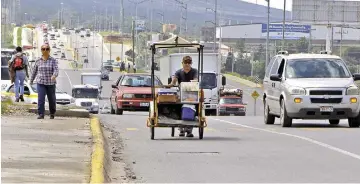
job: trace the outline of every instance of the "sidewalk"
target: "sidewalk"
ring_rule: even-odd
[[[2,121],[1,130],[2,136],[2,150],[1,155],[2,163],[2,176],[1,183],[27,182],[36,183],[88,183],[90,176],[90,163],[92,147],[92,143],[90,130],[89,119],[57,117],[51,121],[48,116],[41,120],[36,119],[36,115],[24,112],[20,114],[18,109],[13,115],[2,115],[1,119]]]

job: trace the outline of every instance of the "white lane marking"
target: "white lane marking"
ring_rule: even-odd
[[[355,154],[327,144],[313,139],[301,136],[285,133],[283,133],[275,131],[259,128],[254,127],[246,125],[236,123],[224,120],[214,118],[210,118],[217,121],[243,127],[255,130],[271,133],[279,135],[283,135],[285,136],[292,137],[306,141],[323,147],[337,152],[351,157],[356,159],[360,160],[360,155]]]
[[[70,84],[70,86],[73,86],[70,78],[66,71],[64,71],[66,76],[67,76],[68,80]]]

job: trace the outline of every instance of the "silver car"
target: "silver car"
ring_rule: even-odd
[[[328,119],[330,124],[335,125],[339,124],[340,119],[348,119],[350,127],[360,127],[360,118],[359,89],[354,81],[360,80],[360,74],[351,74],[344,62],[340,57],[326,54],[292,54],[290,55],[278,55],[272,58],[267,68],[263,84],[264,88],[263,100],[264,104],[264,118],[265,124],[274,124],[275,117],[279,117],[282,127],[291,127],[293,119]]]

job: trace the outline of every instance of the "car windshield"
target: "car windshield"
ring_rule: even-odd
[[[138,87],[150,87],[151,85],[151,76],[149,75],[134,75],[128,76],[130,75],[126,76],[125,76],[121,82],[121,86]],[[156,77],[155,78],[155,86],[162,85],[161,81]]]
[[[34,84],[31,86],[33,91],[36,93],[38,92],[37,88],[37,84]]]
[[[10,80],[9,70],[8,67],[1,67],[1,80]]]
[[[1,66],[8,66],[8,62],[11,58],[11,55],[7,56],[2,56],[1,59]]]
[[[242,98],[221,98],[220,100],[220,104],[241,104],[243,103]]]
[[[72,92],[72,96],[75,98],[98,98],[99,91],[97,90],[99,89],[87,88],[76,88],[78,89],[73,89]]]
[[[313,59],[293,59],[288,61],[286,67],[286,78],[350,78],[351,76],[350,72],[349,72],[344,63],[341,59],[333,59],[323,58],[315,59],[311,58]]]
[[[216,74],[212,73],[203,73],[203,78],[201,82],[200,81],[200,86],[204,89],[213,89],[217,87],[217,83]]]

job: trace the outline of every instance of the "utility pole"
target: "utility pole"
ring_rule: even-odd
[[[282,50],[286,49],[285,48],[285,29],[286,15],[286,0],[284,0],[283,16],[283,22],[282,37]]]
[[[103,49],[104,41],[102,36],[102,46],[101,59],[101,68],[103,68],[103,60],[104,62],[103,57]]]
[[[123,30],[124,22],[124,7],[123,0],[119,0],[121,1],[120,4],[120,12],[119,27],[119,33],[122,33],[124,29]]]
[[[132,55],[132,60],[134,65],[135,63],[135,20],[133,20],[132,23],[132,52],[133,50]]]
[[[270,16],[270,0],[266,0],[267,2],[267,30],[266,45],[266,67],[269,63],[269,32]]]
[[[152,33],[153,27],[153,0],[150,0],[151,6],[150,4],[151,9],[150,16],[150,33]]]
[[[342,11],[342,20],[341,31],[340,29],[341,33],[340,46],[340,57],[342,57],[342,47],[343,33],[343,28],[345,20],[345,2],[343,2]]]
[[[65,3],[61,2],[60,16],[60,26],[59,28],[60,30],[63,24],[63,4]]]
[[[216,52],[216,48],[217,42],[216,43],[217,40],[216,35],[217,21],[217,0],[215,0],[215,7],[214,11],[215,13],[214,20],[215,18],[214,23],[214,29],[215,27],[214,32],[214,52]]]

